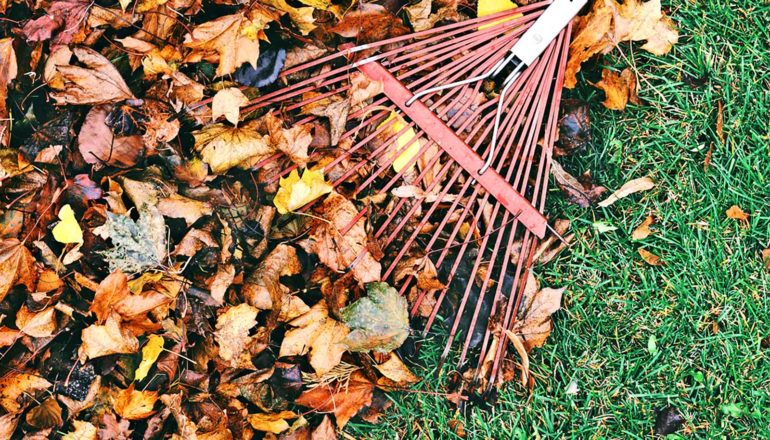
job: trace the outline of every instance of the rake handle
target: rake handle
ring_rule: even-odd
[[[392,101],[407,115],[437,144],[492,196],[500,203],[530,231],[538,237],[543,239],[547,226],[547,219],[524,197],[517,191],[495,170],[488,170],[482,174],[477,173],[484,165],[484,160],[472,149],[451,129],[426,106],[421,101],[416,101],[407,107],[406,102],[414,95],[407,88],[376,60],[356,65],[370,79],[382,82],[385,95]]]

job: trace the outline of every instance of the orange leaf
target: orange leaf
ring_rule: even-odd
[[[34,292],[37,276],[34,258],[27,248],[16,239],[12,238],[0,240],[0,300],[1,302],[12,287],[21,284],[25,285],[30,292]]]
[[[665,264],[660,257],[642,248],[641,247],[638,251],[643,260],[648,264],[654,266],[661,266]]]
[[[748,221],[749,214],[743,211],[740,207],[736,205],[732,205],[726,212],[727,217],[733,219],[741,221]]]
[[[652,234],[652,230],[648,227],[654,223],[654,218],[652,215],[648,215],[645,219],[632,233],[632,240],[641,240],[647,237]]]
[[[114,401],[114,411],[124,419],[133,420],[140,420],[148,417],[154,413],[153,409],[154,405],[158,399],[158,392],[154,391],[136,391],[133,383],[126,389],[120,391]]]
[[[355,371],[346,383],[337,383],[330,385],[320,385],[304,392],[296,399],[295,403],[302,406],[308,407],[320,412],[331,412],[335,414],[337,426],[342,429],[352,417],[364,407],[371,404],[374,386],[361,372]]]

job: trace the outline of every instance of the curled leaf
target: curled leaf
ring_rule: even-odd
[[[49,86],[55,90],[50,94],[59,104],[93,105],[114,102],[129,99],[134,99],[134,96],[117,70],[109,60],[94,50],[86,47],[74,46],[71,51],[65,47],[58,48],[56,53],[49,58],[45,68],[45,78]],[[69,63],[73,55],[84,67]]]
[[[280,214],[286,214],[302,207],[323,195],[330,193],[333,189],[332,185],[326,182],[322,170],[314,170],[306,169],[300,179],[297,169],[291,171],[288,177],[280,179],[278,191],[273,202]]]

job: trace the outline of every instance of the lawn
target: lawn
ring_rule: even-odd
[[[390,395],[394,405],[379,424],[351,423],[346,432],[358,438],[459,438],[449,421],[459,419],[468,439],[551,438],[640,438],[652,436],[657,411],[668,404],[678,409],[687,421],[677,435],[695,438],[765,438],[770,434],[770,271],[763,269],[761,250],[770,246],[770,62],[768,22],[770,3],[760,1],[702,1],[668,2],[668,11],[680,27],[680,42],[667,57],[653,57],[626,42],[582,76],[579,87],[566,95],[590,102],[594,140],[589,148],[562,163],[574,175],[590,169],[597,183],[614,190],[628,180],[648,175],[658,183],[653,190],[624,199],[608,208],[582,209],[568,204],[552,184],[550,216],[570,218],[578,241],[556,261],[536,272],[546,285],[569,287],[548,344],[530,354],[537,381],[532,393],[513,383],[503,389],[493,409],[471,408],[463,414],[455,413],[441,393],[452,364],[440,372],[421,370],[426,378],[414,392]],[[630,65],[637,70],[643,106],[630,106],[622,113],[602,108],[602,94],[587,84],[602,67],[622,69]],[[655,234],[638,242],[631,240],[631,232],[649,213],[656,217]],[[438,335],[433,343],[424,344],[421,355],[432,366],[443,342]],[[665,265],[652,267],[642,261],[637,250],[642,247],[662,257]],[[746,223],[727,218],[725,211],[735,204],[751,215]],[[723,105],[724,142],[716,132],[719,102]],[[591,225],[600,220],[618,229],[600,234]],[[704,161],[713,146],[710,166],[704,170]],[[578,386],[577,393],[566,393],[571,382]]]

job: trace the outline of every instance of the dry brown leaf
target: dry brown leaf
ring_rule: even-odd
[[[210,203],[191,199],[175,193],[163,198],[158,201],[158,210],[163,216],[171,218],[183,218],[188,227],[204,216],[213,215],[213,208]]]
[[[9,414],[17,414],[23,408],[17,399],[23,395],[34,395],[35,391],[46,389],[53,385],[48,381],[39,375],[15,370],[9,370],[0,377],[0,404]]]
[[[112,130],[106,123],[106,119],[113,107],[109,105],[99,105],[94,107],[89,111],[78,135],[78,149],[86,162],[95,165],[95,169],[104,166],[123,168],[129,168],[134,166],[143,158],[145,151],[142,135],[115,136]]]
[[[315,428],[311,434],[310,440],[337,440],[336,431],[332,422],[329,416],[324,416],[322,422]]]
[[[0,39],[0,147],[8,145],[10,125],[9,115],[6,103],[7,97],[7,85],[16,78],[18,72],[16,56],[13,47],[13,38],[9,37]]]
[[[214,334],[216,342],[219,346],[219,357],[234,367],[239,366],[239,360],[241,356],[247,348],[253,337],[249,335],[249,331],[257,324],[256,318],[259,310],[254,307],[247,304],[240,304],[229,309],[217,318],[216,329]]]
[[[627,182],[621,187],[604,200],[597,205],[600,207],[607,207],[613,204],[617,201],[623,198],[635,193],[652,189],[655,185],[654,181],[649,177],[642,177]]]
[[[158,399],[158,392],[145,390],[139,391],[134,389],[133,382],[127,389],[121,390],[117,393],[113,403],[115,412],[124,419],[131,420],[139,420],[144,419],[154,414],[153,408]]]
[[[280,277],[295,275],[301,272],[301,266],[294,247],[280,243],[274,248],[248,277],[244,283],[242,291],[246,301],[253,306],[263,310],[273,310],[276,317],[283,314],[281,321],[297,317],[289,309],[292,295],[289,294],[289,290],[280,284]]]
[[[260,8],[252,8],[248,16],[238,13],[221,17],[206,22],[195,27],[192,32],[185,35],[184,46],[193,49],[195,53],[202,57],[214,53],[218,54],[217,77],[233,73],[241,64],[250,63],[256,70],[259,53],[259,39],[265,39],[263,28],[273,19],[259,12]],[[198,61],[198,59],[190,59],[190,61]]]
[[[654,223],[654,218],[652,215],[648,215],[645,219],[632,233],[632,240],[641,240],[647,237],[652,234],[652,230],[648,227]]]
[[[374,259],[367,249],[367,237],[365,227],[365,218],[359,218],[343,236],[340,231],[347,229],[359,213],[351,201],[336,192],[332,192],[323,202],[323,218],[327,221],[316,221],[310,238],[302,242],[302,246],[308,251],[318,255],[320,261],[332,270],[341,272],[352,268],[355,279],[362,283],[378,281],[381,275],[381,264]]]
[[[593,3],[592,11],[585,16],[579,18],[575,27],[565,74],[565,87],[573,88],[577,82],[576,75],[583,63],[593,56],[600,53],[606,54],[623,41],[635,41],[648,40],[641,48],[657,55],[665,55],[678,40],[678,33],[672,20],[661,12],[661,0],[652,0],[645,2],[638,0],[628,0],[620,4],[615,0],[598,0]]]
[[[286,332],[279,353],[279,357],[303,355],[309,353],[308,357],[311,365],[315,371],[317,376],[321,376],[339,364],[343,354],[346,350],[346,346],[343,342],[350,331],[345,325],[330,317],[326,303],[322,299],[306,313],[287,323],[292,328]]]
[[[725,211],[728,218],[738,220],[743,222],[747,222],[749,218],[749,214],[744,211],[737,205],[733,205]]]
[[[602,80],[593,85],[605,92],[605,99],[602,104],[608,109],[617,110],[624,110],[628,102],[638,105],[642,103],[637,94],[637,83],[635,74],[630,68],[626,68],[619,74],[608,69],[602,69]]]
[[[10,413],[0,416],[0,438],[11,439],[18,425],[20,419],[20,415]],[[0,13],[3,13],[2,9],[0,9]]]
[[[356,107],[374,97],[382,93],[384,89],[382,81],[371,80],[368,76],[360,72],[354,72],[350,77],[351,86],[347,93],[350,100],[351,106]]]
[[[85,47],[75,46],[71,51],[65,47],[59,48],[55,54],[51,56],[46,64],[44,77],[49,86],[54,90],[50,94],[59,104],[92,105],[115,102],[135,98],[118,71],[110,61],[95,50]],[[70,64],[72,55],[82,64],[87,67]]]
[[[237,126],[240,118],[240,108],[248,104],[249,100],[241,91],[238,87],[230,87],[219,90],[212,99],[212,120],[215,121],[218,117],[222,116],[233,125]]]
[[[403,260],[399,263],[394,273],[394,280],[398,282],[409,276],[415,276],[418,288],[425,291],[440,289],[444,288],[445,284],[439,280],[437,270],[432,260],[428,258],[414,256]]]
[[[391,14],[383,6],[371,3],[363,3],[358,8],[352,9],[333,27],[328,30],[346,38],[354,38],[360,43],[369,43],[382,40],[389,37],[396,37],[408,33],[409,29],[403,24],[401,20]]]
[[[248,416],[248,420],[251,426],[257,431],[268,432],[275,434],[279,434],[289,429],[290,426],[287,420],[299,418],[299,416],[293,412],[288,410],[277,413],[269,413],[251,414]]]
[[[119,315],[112,313],[106,320],[105,325],[94,324],[84,329],[81,336],[82,344],[78,350],[80,361],[85,362],[86,360],[119,353],[136,353],[139,349],[139,344],[138,339],[125,329],[121,327]]]
[[[534,348],[543,346],[552,329],[551,315],[560,309],[561,298],[565,288],[554,289],[550,288],[540,288],[539,283],[530,271],[528,275],[525,291],[522,297],[518,318],[513,329],[514,334],[520,336],[527,353]]]
[[[371,404],[374,386],[361,372],[357,371],[351,375],[349,380],[344,383],[336,383],[329,385],[320,385],[304,392],[296,399],[295,403],[318,411],[334,413],[338,428],[342,429],[354,415],[364,407]]]
[[[199,439],[201,438],[196,436],[197,426],[184,412],[183,401],[183,397],[182,392],[178,394],[168,395],[164,395],[160,397],[162,402],[171,412],[176,422],[178,429],[178,433],[182,440],[192,439],[191,440]]]
[[[303,106],[301,110],[303,114],[319,116],[327,118],[330,125],[331,145],[336,146],[339,142],[343,133],[344,133],[351,107],[351,103],[350,98],[337,95],[317,100]],[[303,95],[303,99],[309,99],[319,92],[314,92]]]
[[[15,286],[21,284],[27,287],[28,292],[34,292],[37,279],[37,272],[34,258],[27,248],[15,238],[0,239],[0,301],[2,301],[10,290]]]
[[[406,13],[413,30],[417,32],[433,28],[438,21],[448,20],[459,21],[460,17],[457,11],[457,7],[439,5],[438,9],[435,13],[431,13],[432,9],[432,0],[422,0],[416,4],[405,7]]]
[[[264,124],[259,130],[265,132],[269,135],[269,142],[273,147],[287,155],[293,162],[301,166],[305,166],[308,160],[308,149],[313,140],[312,132],[312,125],[308,124],[304,124],[292,125],[290,129],[285,129],[281,120],[275,116],[273,112],[269,112],[259,120]]]
[[[106,277],[99,285],[95,292],[94,298],[88,310],[96,316],[98,324],[104,323],[112,313],[118,303],[124,300],[130,293],[127,276],[121,270],[117,270]]]
[[[83,30],[88,12],[92,4],[86,0],[55,0],[46,9],[46,13],[38,18],[31,20],[24,25],[22,32],[28,41],[33,42],[44,41],[52,38],[56,34],[52,41],[51,47],[73,43],[81,43],[85,37]]]
[[[661,266],[665,264],[660,257],[646,250],[647,249],[640,248],[638,251],[643,260],[648,264],[654,266]]]
[[[766,269],[770,270],[770,248],[768,248],[762,250],[762,258]]]
[[[53,334],[57,327],[54,307],[49,307],[39,312],[31,312],[26,305],[22,305],[16,316],[16,324],[20,331],[29,336],[37,338],[47,337]]]

